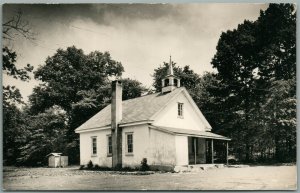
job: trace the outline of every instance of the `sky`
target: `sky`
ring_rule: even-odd
[[[52,57],[58,48],[64,49],[74,45],[86,54],[96,50],[103,52],[108,51],[111,55],[112,59],[121,62],[125,70],[122,77],[136,79],[149,88],[153,82],[153,70],[169,60],[170,54],[174,62],[181,67],[188,65],[197,73],[201,75],[207,72],[216,72],[210,63],[216,51],[216,47],[221,33],[234,29],[245,20],[253,21],[257,19],[261,10],[265,10],[269,4],[255,4],[235,3],[231,4],[211,3],[195,3],[193,4],[70,4],[25,4],[21,5],[15,4],[7,4],[3,6],[3,22],[7,21],[18,11],[23,12],[23,19],[29,22],[32,31],[35,35],[35,41],[19,37],[12,41],[3,41],[3,44],[15,50],[18,56],[16,64],[20,67],[30,64],[36,69],[44,64],[47,57]],[[14,85],[19,88],[24,100],[27,101],[32,89],[40,83],[33,78],[28,82],[19,81],[7,76],[3,73],[3,85]]]

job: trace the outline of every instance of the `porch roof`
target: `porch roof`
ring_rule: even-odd
[[[196,137],[206,138],[222,140],[225,140],[230,141],[231,139],[221,135],[216,134],[211,132],[205,131],[201,131],[189,129],[185,129],[175,128],[167,127],[157,126],[151,125],[150,127],[154,129],[156,129],[165,132],[177,135],[198,136]]]

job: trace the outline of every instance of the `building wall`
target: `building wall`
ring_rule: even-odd
[[[107,130],[103,130],[87,132],[80,133],[80,164],[82,165],[86,165],[90,160],[94,163],[92,164],[97,164],[101,166],[110,167],[111,167],[112,163],[112,158],[107,156],[107,143],[108,145],[107,139],[107,135],[111,134],[111,132],[108,128]],[[97,138],[97,154],[96,156],[92,155],[92,141],[91,137],[93,137],[94,136],[98,137]]]
[[[170,134],[166,133],[153,129],[149,128],[149,134],[150,144],[148,156],[148,164],[151,165],[175,166],[176,164],[175,142],[175,136]]]
[[[48,166],[51,167],[56,167],[56,161],[55,156],[49,156],[48,161]]]
[[[147,158],[148,164],[154,166],[169,166],[171,167],[177,165],[188,165],[188,147],[187,136],[177,136],[153,129],[149,128],[149,126],[145,124],[145,125],[132,126],[123,128],[122,133],[122,159],[123,167],[139,167],[143,158]],[[107,157],[107,148],[108,144],[107,139],[107,135],[111,134],[111,131],[109,129],[105,130],[95,131],[80,133],[80,164],[85,165],[91,160],[94,164],[98,164],[99,166],[112,167],[112,157]],[[126,133],[133,133],[133,154],[127,154],[126,148]],[[92,139],[93,135],[97,137],[97,155],[95,156],[92,155]]]
[[[199,130],[203,131],[205,130],[205,126],[202,120],[201,120],[196,112],[192,106],[183,93],[182,93],[177,96],[176,100],[174,100],[163,110],[158,114],[156,119],[153,124],[159,126],[172,127],[184,129]],[[178,117],[178,103],[182,103],[184,104],[183,109],[183,117]]]
[[[140,126],[125,127],[122,131],[122,158],[123,168],[128,166],[133,167],[140,166],[140,162],[141,162],[143,158],[147,158],[149,146],[149,129],[147,125],[138,125]],[[88,132],[80,133],[80,164],[85,165],[91,160],[94,164],[98,164],[99,166],[112,167],[112,157],[107,155],[108,143],[107,139],[107,135],[111,134],[111,129],[106,129],[108,130],[104,130]],[[126,154],[126,133],[133,133],[133,154]],[[97,155],[95,156],[92,155],[92,137],[97,136]]]
[[[175,140],[176,154],[176,165],[188,165],[189,160],[188,159],[188,137],[186,136],[175,136]]]
[[[128,127],[124,127],[122,131],[122,159],[123,167],[139,167],[143,158],[147,158],[148,157],[149,143],[149,129],[147,125],[146,124],[144,125],[140,125]],[[133,154],[128,154],[126,150],[126,133],[133,133]]]

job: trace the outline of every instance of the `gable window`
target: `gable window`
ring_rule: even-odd
[[[91,137],[92,141],[92,154],[93,156],[97,155],[97,138],[98,137],[95,136]]]
[[[107,135],[107,155],[110,156],[112,155],[112,136],[111,135]]]
[[[126,133],[126,153],[129,154],[133,154],[133,133]]]
[[[183,103],[178,103],[178,117],[181,117],[182,119],[183,115]]]

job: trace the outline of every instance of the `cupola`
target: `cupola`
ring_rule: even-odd
[[[167,75],[162,80],[162,93],[171,92],[178,87],[180,87],[180,79],[178,77],[174,76],[173,68],[172,63],[171,57],[170,55],[170,60],[167,72]]]

